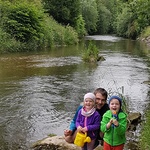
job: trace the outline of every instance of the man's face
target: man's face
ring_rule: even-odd
[[[96,96],[96,107],[97,109],[101,109],[104,105],[106,102],[106,100],[104,96],[103,97],[101,93],[98,93],[94,96]]]

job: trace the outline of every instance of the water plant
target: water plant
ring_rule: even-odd
[[[85,48],[82,58],[85,62],[97,62],[99,57],[99,55],[98,57],[99,51],[95,43],[91,40],[90,40],[88,44],[87,48]]]

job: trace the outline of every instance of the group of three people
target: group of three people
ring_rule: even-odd
[[[92,150],[97,146],[99,145],[99,140],[103,141],[104,139],[103,148],[105,150],[123,150],[124,144],[126,140],[125,135],[126,130],[127,126],[127,115],[123,112],[121,108],[122,106],[122,100],[120,97],[116,96],[111,96],[108,101],[108,104],[107,101],[108,94],[106,90],[102,88],[98,88],[93,92],[95,93],[88,93],[84,95],[83,107],[81,104],[78,108],[71,122],[70,127],[70,128],[64,131],[65,139],[68,143],[74,143],[74,142],[77,132],[87,133],[87,135],[91,138],[91,142],[87,143],[86,142],[82,148],[82,150]]]

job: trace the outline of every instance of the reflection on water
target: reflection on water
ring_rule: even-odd
[[[27,150],[34,141],[44,138],[51,133],[59,135],[63,135],[63,130],[68,127],[76,108],[83,99],[83,95],[87,92],[92,91],[98,87],[103,87],[110,93],[115,93],[117,92],[122,93],[122,86],[124,89],[124,95],[126,96],[130,111],[138,111],[143,114],[149,100],[148,96],[149,88],[147,84],[142,83],[149,80],[149,68],[147,58],[149,50],[139,43],[135,41],[132,41],[110,36],[97,36],[90,38],[94,38],[100,50],[100,55],[104,56],[106,60],[102,62],[98,62],[97,64],[87,64],[82,61],[82,53],[83,45],[59,48],[49,51],[34,53],[9,54],[0,56],[0,133],[1,131],[0,140],[0,149],[23,150]],[[105,39],[102,41],[98,40]]]
[[[123,38],[119,37],[106,35],[98,36],[100,35],[96,35],[94,36],[86,36],[85,39],[90,40],[103,41],[116,42],[121,40]]]

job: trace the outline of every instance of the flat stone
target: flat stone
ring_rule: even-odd
[[[55,136],[51,137],[48,137],[42,140],[38,141],[37,142],[33,144],[32,148],[35,150],[81,150],[81,148],[73,144],[70,144],[65,141],[64,136]]]

